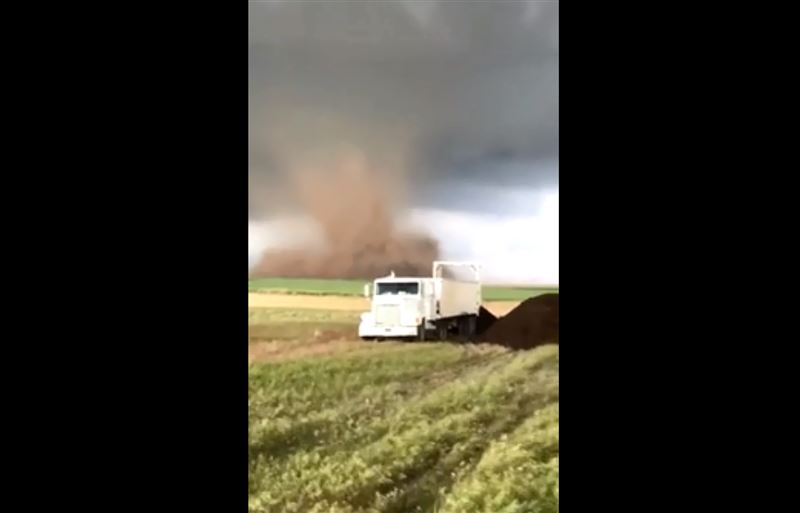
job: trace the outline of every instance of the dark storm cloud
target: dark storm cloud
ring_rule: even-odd
[[[296,160],[340,142],[356,145],[386,172],[407,175],[411,202],[415,204],[415,190],[445,190],[449,182],[495,183],[536,188],[557,185],[558,125],[557,85],[558,71],[558,2],[351,2],[329,1],[325,2],[250,2],[250,146],[251,214],[257,216],[281,207],[285,196],[278,191],[283,169]]]

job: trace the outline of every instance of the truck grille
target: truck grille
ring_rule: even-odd
[[[400,307],[396,305],[379,305],[376,310],[376,324],[381,325],[395,326],[400,324]]]

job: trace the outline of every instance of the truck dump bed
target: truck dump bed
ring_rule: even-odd
[[[441,318],[454,317],[464,315],[478,315],[481,304],[481,287],[478,267],[474,264],[459,262],[452,262],[438,261],[433,263],[433,274],[438,313],[437,317]]]

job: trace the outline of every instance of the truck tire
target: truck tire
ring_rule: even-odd
[[[477,316],[473,315],[469,315],[466,320],[466,333],[465,337],[468,342],[474,342],[476,338],[477,332]]]
[[[423,342],[426,341],[426,333],[425,322],[424,318],[419,326],[418,325],[417,331],[417,335],[416,340]]]
[[[439,321],[436,326],[437,328],[437,339],[440,341],[446,341],[448,337],[448,327],[447,322],[443,321]]]
[[[459,338],[467,342],[473,342],[475,338],[477,330],[477,316],[469,315],[458,318],[458,330]]]

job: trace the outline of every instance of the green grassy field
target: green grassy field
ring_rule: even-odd
[[[273,292],[301,294],[358,296],[362,295],[365,281],[357,280],[296,279],[292,278],[258,278],[249,281],[249,291],[254,292]],[[487,285],[483,287],[483,299],[487,301],[522,300],[542,294],[552,292],[558,292],[558,288],[544,287],[503,287]]]
[[[341,346],[315,338],[315,333],[325,329],[351,330],[358,318],[351,312],[274,309],[251,309],[250,314],[251,348],[266,345],[283,358],[250,363],[249,376],[249,508],[250,512],[488,512],[556,512],[558,508],[558,347],[550,346],[514,353],[498,346],[421,343],[340,341]],[[316,349],[326,353],[308,355]]]

